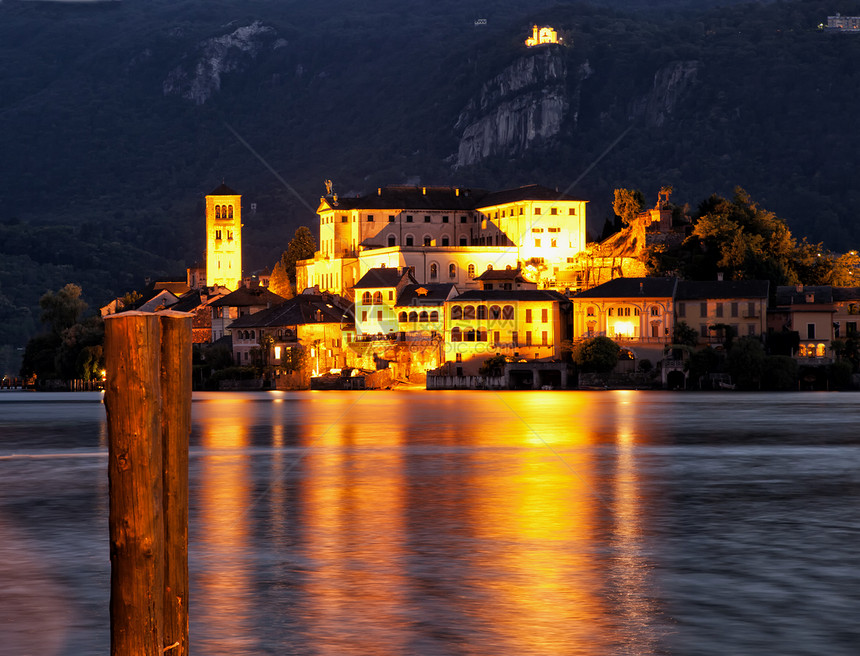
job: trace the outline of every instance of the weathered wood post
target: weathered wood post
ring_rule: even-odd
[[[111,656],[155,656],[163,651],[164,566],[164,541],[162,483],[161,394],[161,322],[157,315],[138,312],[127,312],[107,317],[105,323],[106,390],[104,400],[107,412],[109,435],[109,517],[111,576],[110,616],[111,620]]]
[[[191,424],[192,348],[192,314],[168,311],[159,313],[162,335],[161,344],[161,359],[163,503],[165,543],[164,578],[164,653],[173,656],[186,656],[188,652],[189,617],[188,612],[188,449]]]

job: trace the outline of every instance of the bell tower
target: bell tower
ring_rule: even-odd
[[[206,270],[206,286],[220,285],[233,291],[237,289],[242,278],[241,243],[241,196],[223,183],[206,197],[206,239],[207,243]]]

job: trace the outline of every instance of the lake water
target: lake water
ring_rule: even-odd
[[[190,466],[191,641],[193,654],[472,655],[857,655],[860,651],[860,399],[858,394],[798,393],[786,394],[618,392],[395,392],[195,393]],[[3,392],[0,403],[0,654],[53,656],[109,653],[109,564],[107,514],[107,430],[100,395]]]

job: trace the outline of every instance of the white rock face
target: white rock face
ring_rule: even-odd
[[[535,142],[548,139],[559,132],[568,109],[565,85],[567,73],[564,61],[558,53],[546,49],[533,55],[520,58],[483,86],[480,92],[459,115],[455,128],[461,135],[455,166],[460,167],[472,164],[492,155],[515,155],[526,150]]]
[[[179,95],[200,105],[204,103],[220,90],[222,74],[242,69],[251,60],[255,59],[264,48],[271,47],[277,31],[256,21],[250,25],[240,27],[231,33],[200,42],[197,54],[171,71],[163,83],[163,94],[168,95]]]

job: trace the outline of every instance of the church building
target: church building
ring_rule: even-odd
[[[206,219],[206,287],[212,287],[218,285],[233,291],[237,289],[242,278],[241,217],[241,196],[223,183],[205,197]]]

